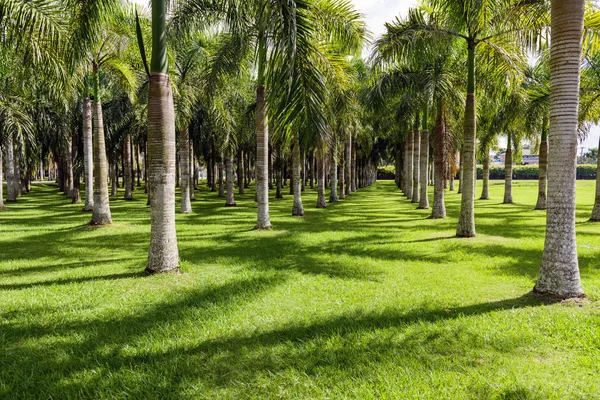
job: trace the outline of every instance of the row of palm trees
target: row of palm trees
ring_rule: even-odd
[[[461,204],[456,233],[457,237],[473,237],[476,233],[474,208],[476,160],[478,156],[483,165],[482,199],[489,199],[489,151],[497,145],[499,135],[507,138],[504,203],[512,203],[512,165],[523,141],[527,140],[540,148],[539,194],[536,209],[547,209],[547,229],[542,265],[534,291],[563,298],[583,296],[579,275],[575,237],[575,170],[578,135],[585,135],[591,124],[598,121],[596,80],[598,7],[580,0],[558,1],[496,1],[428,0],[411,10],[406,17],[386,24],[386,32],[376,41],[373,60],[376,70],[372,96],[375,102],[388,103],[388,114],[396,114],[396,173],[398,186],[410,200],[421,208],[428,208],[426,191],[429,173],[429,128],[433,127],[432,147],[433,152],[434,190],[432,218],[445,217],[444,190],[447,180],[454,177],[457,157],[460,162],[460,180]],[[584,47],[582,88],[580,97],[580,66],[582,58]],[[536,65],[529,65],[531,54],[538,54]],[[596,220],[600,205],[595,205],[592,220]],[[584,8],[586,25],[584,32]]]

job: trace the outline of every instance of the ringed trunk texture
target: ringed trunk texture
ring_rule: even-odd
[[[124,187],[124,200],[133,200],[133,196],[132,192],[133,186],[133,176],[132,174],[133,170],[131,148],[131,137],[127,134],[124,139],[123,148],[123,155],[124,167],[123,171]]]
[[[436,219],[445,218],[446,214],[445,202],[444,183],[445,166],[447,165],[446,154],[446,145],[445,118],[443,109],[440,106],[434,134],[434,145],[433,143],[435,169],[434,170],[435,175],[434,184],[434,198],[431,217]]]
[[[485,154],[482,161],[483,166],[482,167],[482,177],[483,181],[482,186],[482,193],[480,198],[481,200],[485,200],[489,199],[489,154]]]
[[[512,191],[512,149],[508,148],[505,155],[505,186],[504,197],[503,204],[513,204]]]
[[[7,136],[7,142],[5,146],[6,152],[6,164],[7,168],[6,174],[7,178],[7,196],[6,203],[16,202],[16,191],[14,183],[15,179],[14,160],[14,136],[10,132]]]
[[[329,202],[338,202],[339,200],[337,192],[337,183],[338,185],[337,178],[337,144],[333,144],[332,147],[331,157],[330,170],[330,193]]]
[[[257,221],[255,229],[271,229],[271,225],[269,213],[268,186],[268,157],[269,139],[265,97],[265,85],[259,84],[257,88],[256,119],[256,133],[257,143],[256,166],[256,193],[258,205]]]
[[[546,140],[543,140],[540,144],[540,149],[539,174],[539,178],[538,197],[535,209],[540,210],[545,210],[546,208],[547,175],[548,149],[548,144]],[[596,205],[599,201],[598,184],[596,190],[596,199],[594,209],[596,209]],[[598,217],[600,219],[600,206],[599,204]],[[597,175],[597,184],[598,182],[598,173]]]
[[[419,131],[415,130],[413,134],[413,170],[412,181],[413,185],[411,203],[419,203],[419,190],[420,168],[420,138]]]
[[[346,137],[345,161],[345,173],[344,171],[345,176],[344,181],[345,179],[345,195],[351,194],[351,174],[352,158],[351,160],[352,137],[349,132]]]
[[[406,176],[407,176],[406,183],[406,189],[405,194],[408,199],[412,199],[413,195],[413,185],[414,169],[414,165],[413,161],[414,157],[413,151],[414,147],[414,132],[408,132],[407,141],[407,154],[406,161],[407,165]]]
[[[317,201],[316,208],[326,208],[327,206],[325,198],[325,172],[324,174],[325,166],[325,157],[321,148],[317,153],[318,175],[318,197]]]
[[[189,127],[185,126],[180,131],[180,143],[181,165],[181,202],[180,213],[188,213],[192,212],[191,201],[191,191],[193,190],[191,186],[190,150]]]
[[[423,130],[421,133],[420,166],[420,190],[419,209],[429,209],[428,188],[428,180],[429,170],[428,166],[429,156],[429,134],[427,130]]]
[[[226,183],[227,187],[226,200],[226,207],[235,207],[236,203],[234,197],[234,181],[233,164],[233,160],[232,156],[228,154],[226,157]]]
[[[461,153],[461,162],[460,189],[462,192],[460,214],[456,234],[457,237],[473,237],[476,235],[474,210],[475,186],[474,177],[475,155],[476,116],[475,93],[467,93],[465,117],[465,132],[463,149]]]
[[[552,0],[551,5],[550,98],[550,116],[548,174],[547,217],[545,242],[541,267],[534,291],[541,294],[562,298],[573,298],[586,296],[581,286],[576,241],[575,217],[577,138],[578,111],[580,80],[581,43],[583,27],[584,0]]]
[[[303,216],[304,212],[303,205],[301,197],[301,173],[302,167],[301,162],[299,141],[296,139],[294,142],[292,152],[293,183],[294,187],[294,196],[292,214],[294,216]]]
[[[92,122],[92,110],[90,98],[84,98],[82,105],[83,139],[84,179],[85,187],[85,203],[82,211],[93,211],[94,206],[93,193],[93,165]]]
[[[108,167],[106,153],[104,133],[102,108],[101,101],[93,101],[93,118],[94,122],[93,126],[94,130],[93,139],[94,189],[94,205],[91,223],[93,225],[103,225],[112,223],[112,218],[109,203],[109,196],[107,179],[108,173]]]
[[[175,170],[176,144],[173,101],[171,84],[168,74],[153,72],[150,77],[150,81],[148,97],[148,172],[150,203],[151,229],[148,262],[146,269],[149,274],[179,271],[179,257],[175,221]]]

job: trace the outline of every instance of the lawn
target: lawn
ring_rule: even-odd
[[[193,203],[194,214],[176,216],[183,275],[144,276],[149,234],[149,215],[143,190],[134,191],[135,201],[111,200],[114,225],[97,229],[86,224],[91,218],[49,185],[35,185],[32,191],[0,214],[0,398],[126,398],[147,399],[188,398],[356,398],[591,399],[600,396],[600,304],[593,300],[600,297],[600,225],[586,222],[593,204],[594,181],[578,181],[578,245],[582,282],[591,302],[547,304],[528,294],[535,282],[543,248],[545,213],[533,210],[538,186],[533,180],[514,183],[515,205],[502,205],[502,182],[492,180],[490,201],[476,200],[477,238],[454,238],[460,195],[447,191],[448,219],[428,220],[429,211],[416,209],[389,181],[381,181],[324,210],[315,209],[316,191],[308,190],[303,196],[307,215],[303,219],[291,217],[292,196],[271,200],[272,231],[254,231],[256,208],[253,190],[236,198],[238,208],[224,208],[224,201],[202,187]]]

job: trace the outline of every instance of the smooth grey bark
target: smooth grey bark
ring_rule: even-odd
[[[420,167],[420,138],[419,131],[415,130],[413,134],[413,145],[412,149],[413,155],[413,172],[412,179],[413,185],[411,203],[419,203],[419,189]]]
[[[221,155],[218,165],[218,197],[225,197],[224,178],[224,169],[225,169],[224,165],[223,156]]]
[[[352,155],[351,160],[351,191],[352,193],[356,191],[357,189],[357,165],[356,144],[354,140],[353,140],[351,148]]]
[[[304,151],[302,152],[301,161],[302,165],[301,166],[301,191],[304,192],[306,188],[306,152]]]
[[[324,174],[325,166],[325,157],[324,152],[321,147],[317,152],[318,182],[318,197],[317,201],[316,208],[326,208],[327,206],[325,198],[325,172]]]
[[[65,150],[66,150],[65,160],[66,164],[65,192],[68,198],[73,198],[73,155],[74,157],[72,146],[73,142],[71,136],[68,136]]]
[[[123,162],[124,166],[123,170],[124,190],[124,200],[133,200],[132,188],[133,188],[132,172],[133,170],[131,160],[132,160],[131,153],[131,139],[130,135],[126,134],[124,138],[123,149]]]
[[[300,155],[300,146],[299,142],[296,138],[293,143],[292,156],[293,179],[294,191],[294,196],[292,212],[292,216],[303,216],[304,212],[302,200],[301,195],[301,187],[303,179],[301,179],[302,161]]]
[[[20,166],[21,150],[18,143],[16,136],[13,139],[13,154],[14,174],[13,185],[16,197],[20,197],[22,195],[21,180]]]
[[[269,139],[265,97],[265,85],[259,84],[257,88],[256,119],[256,135],[257,143],[256,166],[256,194],[258,205],[257,221],[255,229],[270,229],[271,227],[269,212],[268,187],[268,157]]]
[[[80,171],[78,170],[74,170],[73,179],[73,189],[72,204],[80,204],[81,202],[80,187]]]
[[[152,72],[150,78],[148,97],[148,173],[151,223],[150,242],[146,271],[152,274],[179,270],[179,257],[175,221],[175,171],[176,143],[172,89],[168,74]]]
[[[112,219],[109,204],[109,197],[107,181],[108,171],[105,143],[103,120],[102,106],[100,101],[93,101],[93,135],[94,187],[94,205],[91,223],[93,225],[103,225],[112,223]]]
[[[346,138],[345,161],[345,185],[346,183],[345,191],[345,195],[351,194],[351,178],[352,156],[352,137],[350,133],[347,133]]]
[[[233,163],[233,159],[231,155],[227,153],[226,158],[226,184],[227,188],[226,199],[226,207],[232,207],[236,206],[234,195],[234,180]]]
[[[191,201],[191,188],[190,151],[189,129],[188,126],[184,126],[180,131],[180,137],[181,171],[181,200],[180,213],[188,213],[192,212]]]
[[[332,146],[330,164],[330,193],[329,202],[338,202],[339,200],[337,192],[337,184],[338,186],[337,177],[337,144],[333,142]]]
[[[6,143],[5,147],[6,155],[6,166],[7,192],[7,196],[6,203],[16,202],[16,192],[14,183],[15,179],[14,160],[14,136],[11,132],[6,135]]]
[[[440,104],[438,111],[438,115],[434,132],[433,145],[435,170],[434,171],[435,175],[434,182],[434,197],[431,217],[436,219],[445,218],[446,215],[444,186],[444,177],[446,170],[447,161],[446,158],[446,143],[445,118],[443,106]]]
[[[340,162],[339,169],[340,173],[339,174],[339,199],[345,199],[345,156],[344,152],[345,148],[345,144],[343,144],[341,150]]]
[[[190,196],[190,201],[196,200],[195,193],[196,188],[197,190],[198,180],[198,171],[194,154],[194,146],[192,140],[188,140],[189,152],[189,160],[188,169],[190,176],[189,188]],[[189,130],[188,135],[189,137]]]
[[[237,168],[238,182],[238,193],[241,195],[245,194],[244,193],[244,175],[245,177],[244,168],[244,153],[241,149],[238,152]]]
[[[407,155],[406,160],[407,166],[406,175],[407,177],[406,182],[406,189],[405,194],[408,199],[412,199],[413,195],[413,188],[414,166],[413,162],[414,158],[414,151],[413,153],[414,145],[414,131],[409,131],[407,138]]]
[[[4,205],[3,192],[3,160],[2,149],[0,146],[0,210],[2,210],[6,207]]]
[[[94,206],[93,191],[93,159],[92,126],[92,110],[90,98],[84,98],[82,104],[83,139],[83,152],[84,172],[85,194],[85,203],[82,211],[93,211]]]
[[[465,129],[464,142],[460,157],[461,174],[460,175],[460,186],[459,190],[462,194],[460,212],[456,234],[457,237],[473,237],[476,235],[475,224],[474,205],[475,193],[475,181],[474,177],[475,167],[475,146],[476,116],[475,93],[467,93],[465,112]]]
[[[483,155],[482,166],[482,191],[480,199],[485,200],[489,199],[489,152],[486,148],[487,153]]]
[[[423,130],[421,133],[420,154],[420,188],[419,209],[429,209],[428,188],[428,180],[429,170],[428,166],[429,156],[429,134],[427,130]]]
[[[512,148],[508,147],[505,156],[505,184],[504,197],[503,204],[513,204],[512,191],[512,169],[513,165],[512,158]]]
[[[544,248],[539,276],[534,288],[535,292],[560,298],[573,298],[586,296],[581,286],[576,243],[576,164],[578,140],[577,135],[580,80],[581,45],[584,13],[584,0],[552,0],[551,5],[550,93],[550,118],[548,172],[548,183],[546,232]]]
[[[538,210],[546,210],[547,188],[547,173],[548,151],[548,144],[546,140],[540,142],[539,159],[538,197],[535,209]],[[596,189],[596,201],[594,207],[595,209],[598,202],[599,193],[598,192],[598,186]],[[598,216],[600,219],[600,206],[598,212]],[[598,181],[598,173],[597,175],[597,183]]]

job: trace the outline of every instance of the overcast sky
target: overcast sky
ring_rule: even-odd
[[[369,28],[374,38],[384,31],[384,22],[391,21],[398,15],[406,15],[408,9],[417,4],[417,0],[352,0],[359,11],[363,14]],[[587,148],[594,148],[598,147],[598,142],[600,135],[600,127],[596,126],[592,130],[588,138],[580,146]],[[133,0],[143,5],[147,5],[149,0]]]

